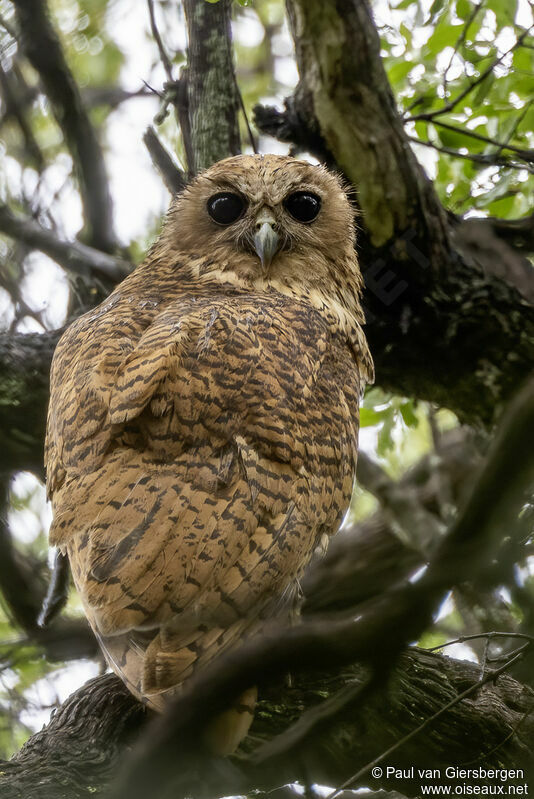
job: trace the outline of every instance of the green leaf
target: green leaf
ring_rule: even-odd
[[[406,77],[413,68],[414,64],[408,61],[399,61],[395,65],[388,69],[388,75],[390,83],[394,86],[404,81]]]
[[[443,9],[445,0],[434,0],[429,10],[430,18],[433,22],[435,18]]]
[[[428,140],[428,122],[424,120],[417,120],[415,123],[415,131],[419,139],[424,140]]]
[[[472,4],[467,0],[457,0],[456,5],[456,12],[457,16],[464,20],[468,19],[472,12]]]
[[[468,138],[460,131],[453,131],[436,125],[436,132],[442,145],[447,147],[456,149],[468,146]]]
[[[515,193],[514,193],[489,204],[487,208],[491,215],[501,218],[512,218],[515,214],[513,213],[515,206]]]
[[[360,410],[360,427],[368,427],[373,426],[381,422],[383,417],[383,413],[374,410],[369,408],[361,407]]]
[[[497,26],[499,30],[513,22],[516,16],[518,3],[517,0],[486,0],[485,7],[495,12],[497,20]]]
[[[496,78],[495,74],[492,72],[481,82],[475,94],[472,102],[474,106],[480,105],[489,93],[492,87],[495,82]]]
[[[392,433],[395,425],[395,411],[393,407],[389,407],[387,413],[384,417],[384,420],[378,434],[377,453],[382,457],[386,455],[388,451],[393,450],[394,444]]]
[[[408,427],[413,428],[417,427],[419,424],[419,419],[415,413],[415,409],[414,404],[411,400],[401,404],[399,408],[401,414],[404,422]]]
[[[429,56],[435,56],[447,47],[455,45],[462,29],[463,25],[454,25],[449,22],[446,17],[443,17],[436,26],[433,33],[428,40],[424,48],[424,52]]]

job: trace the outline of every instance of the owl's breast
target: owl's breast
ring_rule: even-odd
[[[205,444],[222,449],[238,436],[249,441],[260,454],[298,468],[304,465],[327,471],[338,468],[339,459],[356,450],[358,390],[358,376],[348,348],[339,337],[333,335],[317,310],[284,298],[253,303],[250,298],[233,297],[231,301],[196,304],[173,323],[179,339],[167,361],[165,373],[159,381],[146,408],[137,421],[150,448],[157,454],[160,444],[166,459],[180,454],[185,448]]]

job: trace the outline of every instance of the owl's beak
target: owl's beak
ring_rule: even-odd
[[[255,250],[259,257],[262,265],[263,271],[266,272],[280,246],[280,237],[275,229],[276,225],[276,221],[271,211],[264,207],[259,213],[255,221],[255,234],[253,238]]]

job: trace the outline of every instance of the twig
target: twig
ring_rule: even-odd
[[[174,78],[172,65],[165,48],[156,22],[154,4],[153,0],[147,0],[151,29],[152,34],[156,43],[161,60],[164,67],[167,78],[170,83],[174,83]]]
[[[485,154],[465,153],[435,144],[432,142],[424,140],[411,136],[407,136],[407,139],[412,142],[435,150],[448,155],[468,160],[486,166],[496,165],[519,170],[526,170],[534,174],[534,167],[527,163],[522,164],[511,161],[504,157],[491,154]],[[534,152],[530,155],[530,159],[534,164]]]
[[[96,134],[82,101],[79,89],[66,61],[59,39],[50,19],[46,3],[42,0],[14,0],[17,19],[23,38],[24,50],[31,64],[38,73],[50,102],[53,113],[64,135],[78,175],[85,220],[89,228],[89,239],[93,247],[112,253],[117,245],[113,227],[112,205],[103,155]]]
[[[240,106],[245,122],[249,139],[250,144],[253,151],[256,155],[258,153],[257,144],[253,133],[250,124],[246,110],[242,94],[236,79],[236,89],[239,101]]]
[[[464,26],[461,33],[456,42],[447,67],[444,72],[443,79],[443,84],[444,96],[446,97],[448,93],[448,74],[453,62],[454,57],[458,54],[459,49],[466,39],[468,29],[483,6],[485,0],[482,0],[479,4],[474,6]]]
[[[11,115],[15,118],[23,136],[25,149],[31,160],[34,164],[38,172],[43,171],[45,164],[45,160],[40,148],[34,135],[33,131],[24,114],[23,108],[19,101],[20,90],[11,86],[10,75],[4,71],[0,60],[0,86],[2,90],[5,107],[4,114],[1,121],[2,123]]]
[[[173,195],[182,191],[187,183],[186,177],[183,173],[175,164],[171,156],[162,144],[153,127],[149,126],[143,136],[143,140],[149,152],[152,162],[160,174],[169,192]]]
[[[437,646],[432,647],[428,647],[426,651],[433,652],[455,644],[462,643],[471,640],[477,640],[484,638],[490,641],[497,638],[517,638],[534,644],[534,637],[524,633],[491,631],[491,632],[478,633],[461,636],[455,639],[446,642]]]
[[[430,726],[437,719],[453,707],[476,692],[484,685],[491,681],[493,681],[522,657],[523,651],[514,657],[508,660],[504,665],[497,669],[487,673],[483,680],[475,683],[461,693],[423,722],[417,727],[386,750],[372,761],[368,763],[332,792],[327,795],[326,799],[335,799],[341,792],[355,783],[363,776],[373,768],[381,763],[389,756]]]
[[[513,137],[522,121],[525,117],[529,111],[532,105],[533,101],[531,100],[527,103],[526,103],[521,112],[517,117],[511,129],[507,134],[505,142],[498,145],[497,155],[504,149],[511,149],[508,145],[508,143]],[[530,150],[531,157],[534,157],[534,151]]]
[[[99,274],[116,283],[123,279],[132,270],[132,265],[118,258],[113,257],[93,248],[77,242],[67,242],[59,239],[53,232],[42,227],[32,220],[15,216],[7,206],[0,204],[0,231],[11,237],[21,241],[30,247],[41,251],[50,257],[68,271],[87,276]]]
[[[437,126],[453,131],[467,137],[493,145],[501,149],[505,149],[515,153],[527,160],[534,160],[534,151],[514,146],[480,134],[467,128],[462,128],[436,119],[431,122]],[[522,113],[518,121],[520,122],[523,115]]]

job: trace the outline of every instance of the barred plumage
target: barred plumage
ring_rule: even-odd
[[[88,618],[112,667],[136,694],[158,710],[197,667],[257,631],[265,620],[291,611],[299,576],[320,541],[337,531],[350,500],[356,465],[359,398],[364,381],[372,379],[372,364],[361,328],[361,279],[354,250],[352,212],[339,180],[321,167],[281,156],[242,156],[224,160],[199,176],[174,202],[161,235],[144,262],[97,308],[77,320],[61,338],[53,362],[46,455],[48,484],[54,511],[50,542],[68,552],[75,581]],[[241,217],[223,225],[211,219],[207,204],[214,195],[229,194],[243,203]],[[287,197],[307,192],[321,203],[317,217],[304,223],[289,214]],[[241,730],[219,747],[228,751],[242,734]]]

